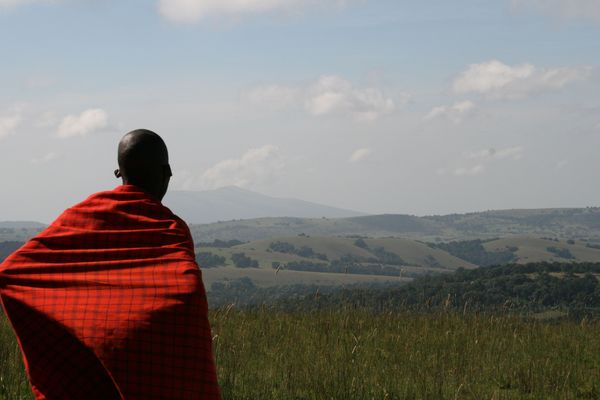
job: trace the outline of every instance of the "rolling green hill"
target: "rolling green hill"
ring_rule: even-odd
[[[481,266],[511,263],[522,264],[534,262],[600,262],[600,208],[579,209],[513,210],[439,216],[420,217],[403,215],[378,215],[336,219],[272,218],[233,221],[202,225],[190,225],[208,287],[214,282],[250,277],[259,286],[295,284],[341,285],[370,282],[405,281],[425,274],[450,272],[460,268],[471,269]],[[4,242],[4,257],[12,251],[16,241],[22,242],[41,229],[42,224],[4,223],[0,225],[0,242]],[[214,239],[239,241],[232,243],[213,243]]]
[[[523,264],[534,262],[558,262],[565,263],[588,262],[600,262],[600,249],[589,247],[589,243],[579,241],[535,238],[518,236],[486,241],[477,240],[436,244],[398,238],[387,238],[373,239],[369,238],[311,237],[303,235],[255,241],[224,248],[201,246],[196,248],[197,253],[210,253],[223,258],[223,266],[213,269],[199,261],[204,270],[204,275],[209,283],[249,277],[259,286],[268,286],[290,284],[342,285],[356,283],[409,281],[413,278],[427,274],[449,273],[459,268],[472,269],[481,266],[510,263]],[[241,254],[256,264],[256,268],[235,268],[234,254]],[[373,270],[377,265],[387,270]]]
[[[474,239],[485,239],[512,236],[528,236],[583,240],[590,240],[600,243],[600,208],[561,209],[543,209],[492,211],[476,213],[421,217],[391,214],[334,219],[322,218],[317,219],[297,218],[263,218],[247,220],[238,220],[201,225],[192,225],[191,229],[195,239],[201,241],[210,241],[216,239],[236,239],[246,241],[254,241],[277,237],[294,236],[302,233],[312,236],[336,236],[359,235],[374,237],[396,236],[431,241],[444,241]]]

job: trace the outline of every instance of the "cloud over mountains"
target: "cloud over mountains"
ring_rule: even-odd
[[[183,188],[213,189],[226,186],[233,186],[246,187],[262,182],[275,176],[284,168],[285,163],[278,147],[270,144],[261,147],[249,149],[242,155],[238,158],[233,158],[222,160],[206,170],[196,179],[192,176],[188,177],[188,182],[183,184]]]

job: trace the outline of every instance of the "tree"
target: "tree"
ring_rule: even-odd
[[[231,257],[232,260],[235,266],[239,268],[258,268],[259,266],[258,261],[251,258],[247,256],[243,252],[241,253],[233,253]]]

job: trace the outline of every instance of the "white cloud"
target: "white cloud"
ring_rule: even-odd
[[[524,148],[521,146],[516,146],[498,150],[494,148],[486,149],[475,152],[468,154],[467,158],[471,159],[490,160],[500,160],[509,159],[518,160],[523,158],[524,152]]]
[[[0,139],[7,136],[12,135],[16,133],[16,128],[21,124],[22,118],[20,112],[16,111],[8,115],[0,115]]]
[[[564,19],[589,19],[600,23],[600,2],[597,0],[512,0],[512,5],[515,10],[531,10],[540,12],[549,15]]]
[[[194,190],[194,184],[196,179],[192,172],[183,168],[182,170],[177,170],[173,171],[173,175],[170,182],[170,188],[177,190]]]
[[[285,10],[292,10],[305,7],[342,6],[346,3],[346,0],[159,0],[158,5],[159,13],[165,18],[173,22],[180,23],[194,23],[209,17],[220,16],[232,16],[239,17],[244,15]]]
[[[50,152],[42,156],[31,159],[31,163],[34,164],[44,164],[52,161],[58,158],[58,154],[54,152]]]
[[[570,67],[543,69],[537,68],[530,64],[525,64],[510,66],[496,60],[492,60],[478,64],[472,64],[455,79],[453,85],[454,92],[459,94],[470,93],[478,93],[498,98],[520,98],[540,91],[560,89],[572,82],[585,79],[590,76],[591,67]]]
[[[470,167],[461,167],[457,168],[452,172],[456,176],[473,176],[480,175],[484,172],[485,168],[482,164],[480,164]]]
[[[298,88],[280,85],[268,85],[257,87],[242,94],[243,99],[251,103],[258,105],[267,105],[272,108],[284,108],[298,102],[299,98],[302,94]]]
[[[245,98],[256,104],[263,104],[270,107],[293,106],[302,107],[309,114],[315,116],[344,115],[350,116],[359,121],[371,121],[394,111],[397,105],[395,100],[384,93],[381,89],[374,87],[359,88],[354,86],[352,82],[335,75],[320,76],[316,81],[303,86],[268,85],[256,88],[246,94]],[[408,96],[404,93],[399,103],[406,103]]]
[[[368,148],[360,148],[353,152],[349,160],[350,162],[355,163],[356,163],[363,160],[367,158],[373,153],[372,149]]]
[[[280,154],[279,147],[272,145],[266,145],[259,148],[250,149],[239,158],[235,159],[229,159],[221,161],[204,172],[199,179],[199,186],[204,189],[211,189],[233,185],[241,187],[245,187],[265,181],[280,173],[285,164]]]
[[[374,88],[355,88],[350,81],[344,79],[338,76],[331,75],[321,77],[313,84],[308,88],[305,103],[306,110],[311,114],[317,116],[321,116],[331,114],[350,114],[359,120],[374,120],[385,114],[392,112],[395,108],[395,104],[393,100],[385,95],[380,89]]]
[[[108,126],[108,115],[103,109],[88,109],[77,115],[69,115],[64,117],[58,128],[58,136],[62,138],[67,138],[77,136],[85,136],[89,134],[100,130]]]
[[[440,118],[444,118],[448,119],[457,124],[459,123],[474,110],[475,106],[474,102],[468,101],[461,101],[463,102],[458,102],[451,106],[443,106],[435,107],[426,115],[425,120],[430,120]]]
[[[504,64],[496,60],[492,60],[481,64],[471,64],[466,71],[461,74],[454,82],[454,90],[459,93],[472,92],[477,92],[484,93],[503,88],[516,80],[528,78],[533,74],[535,67],[530,64],[525,64],[513,67]]]

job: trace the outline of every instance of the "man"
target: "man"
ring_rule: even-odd
[[[193,242],[187,225],[161,203],[171,176],[166,145],[156,133],[146,130],[135,130],[125,135],[119,143],[116,176],[122,178],[123,185],[111,191],[97,193],[66,211],[46,229],[5,260],[0,266],[0,293],[4,308],[17,335],[27,371],[36,399],[59,400],[116,399],[220,399],[214,363],[206,297],[200,271],[195,261]]]

